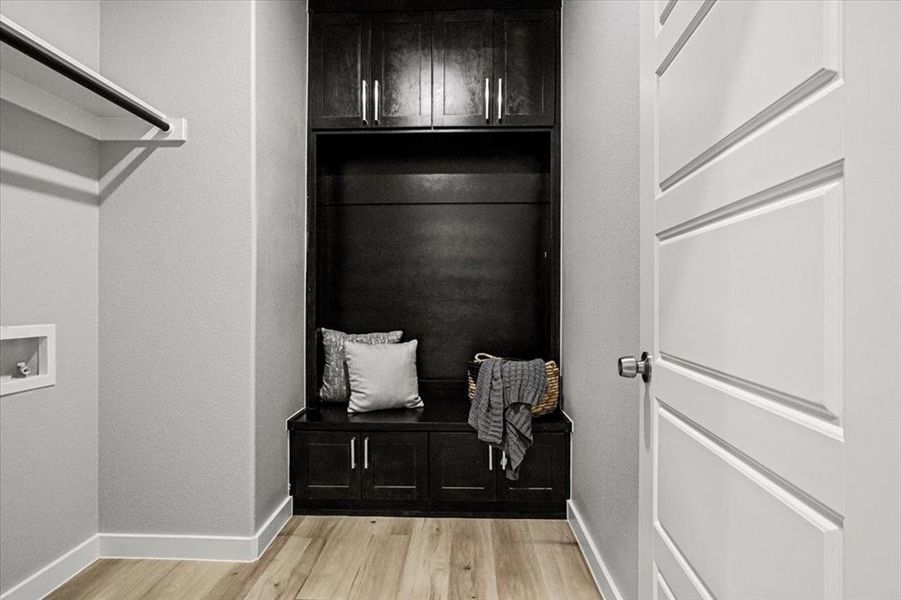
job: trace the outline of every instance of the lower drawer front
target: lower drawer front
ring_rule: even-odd
[[[495,452],[489,450],[488,445],[478,440],[476,433],[462,432],[431,432],[429,436],[430,473],[430,498],[436,502],[458,502],[462,501],[485,502],[495,501],[497,494],[497,472],[499,465]]]
[[[534,502],[565,500],[568,496],[569,452],[568,435],[563,433],[535,433],[533,444],[528,450],[520,469],[518,481],[508,480],[502,470],[499,476],[498,499],[503,501]]]
[[[415,501],[427,498],[428,480],[428,434],[424,432],[375,432],[362,434],[363,440],[362,499],[397,501]]]

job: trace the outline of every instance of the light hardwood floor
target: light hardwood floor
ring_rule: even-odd
[[[259,560],[253,563],[100,559],[48,597],[52,600],[73,599],[244,599],[395,599],[549,599],[572,600],[601,598],[566,521],[553,520],[453,519],[366,517],[293,517]]]

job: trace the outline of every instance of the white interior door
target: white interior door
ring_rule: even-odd
[[[671,0],[643,3],[641,16],[642,206],[642,344],[654,356],[652,382],[642,386],[640,591],[642,598],[901,598],[901,354],[901,293],[899,151],[901,2]]]

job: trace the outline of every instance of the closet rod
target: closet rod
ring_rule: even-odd
[[[129,112],[165,132],[170,130],[170,126],[163,114],[151,109],[134,99],[111,83],[93,78],[89,73],[80,69],[78,63],[67,62],[55,53],[51,52],[41,44],[40,40],[29,37],[4,18],[0,24],[0,41],[6,44],[73,81],[83,87]]]

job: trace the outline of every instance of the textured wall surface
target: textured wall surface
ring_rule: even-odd
[[[268,1],[255,3],[256,149],[255,173],[257,244],[257,298],[255,355],[256,497],[255,501],[256,527],[260,527],[288,494],[288,442],[285,420],[303,407],[304,377],[304,340],[306,181],[306,2]]]
[[[47,41],[78,61],[95,70],[99,70],[99,48],[100,0],[0,0],[0,13]]]
[[[57,323],[57,386],[2,397],[0,405],[0,594],[97,533],[98,273],[98,212],[96,195],[59,184],[78,176],[87,184],[98,179],[98,143],[6,102],[0,102],[0,245],[0,325]],[[0,12],[94,69],[98,66],[99,0],[40,2],[32,0],[1,0]],[[34,161],[31,177],[11,169],[9,159],[19,157]]]
[[[176,148],[140,149],[124,144],[106,144],[101,152],[100,265],[100,527],[102,532],[221,535],[252,535],[254,528],[254,385],[253,338],[255,273],[253,258],[251,38],[252,4],[242,1],[200,2],[103,2],[101,13],[101,61],[103,73],[169,114],[189,119],[188,143]]]
[[[0,594],[97,533],[98,282],[98,212],[96,195],[62,185],[74,179],[97,184],[98,144],[92,140],[6,102],[0,102],[0,283],[0,325],[55,324],[57,328],[57,385],[0,397]],[[29,175],[14,167],[19,157],[34,161]]]
[[[562,155],[563,209],[562,374],[567,411],[574,420],[572,498],[621,593],[629,599],[637,595],[639,391],[634,381],[617,377],[616,357],[639,352],[638,309],[638,205],[638,3],[629,2],[565,1],[563,7],[563,136]]]

